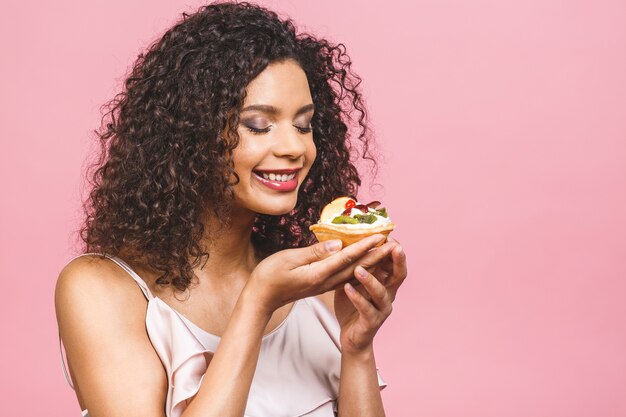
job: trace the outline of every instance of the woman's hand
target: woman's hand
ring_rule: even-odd
[[[341,249],[341,241],[337,240],[322,242],[304,248],[288,249],[276,253],[261,261],[254,270],[244,290],[252,292],[254,299],[258,300],[263,310],[269,313],[284,305],[296,300],[323,293],[335,288],[341,287],[344,283],[353,277],[356,264],[371,268],[388,256],[391,248],[384,249],[380,247],[370,252],[385,236],[377,233],[345,248]]]
[[[335,291],[335,313],[341,327],[340,341],[343,352],[357,353],[368,349],[373,342],[373,338],[382,324],[392,312],[392,304],[395,299],[397,291],[407,275],[406,257],[400,245],[395,239],[389,238],[389,242],[375,250],[382,250],[386,247],[392,248],[386,251],[389,255],[369,269],[367,265],[360,266],[355,268],[354,275],[360,284],[357,289],[349,283],[345,283],[343,287]]]

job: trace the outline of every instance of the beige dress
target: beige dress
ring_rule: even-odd
[[[333,313],[315,296],[296,301],[288,315],[278,327],[262,338],[260,353],[247,402],[245,417],[332,417],[336,415],[341,363],[341,349],[339,341],[340,327]],[[189,400],[196,394],[209,363],[221,339],[203,330],[159,298],[152,295],[146,283],[120,258],[105,254],[110,259],[127,271],[140,287],[148,302],[146,321],[147,333],[166,370],[168,379],[168,389],[165,407],[166,417],[180,417]],[[63,371],[69,384],[73,387],[61,352]],[[382,390],[387,384],[378,373],[378,382]],[[83,410],[83,416],[88,416],[88,410]],[[79,255],[100,255],[91,253]]]

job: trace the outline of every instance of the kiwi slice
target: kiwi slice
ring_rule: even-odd
[[[340,216],[335,217],[332,221],[333,224],[358,224],[359,220],[353,217],[340,215]]]
[[[375,222],[377,218],[374,214],[355,214],[353,218],[358,219],[358,222],[361,223],[371,224]]]

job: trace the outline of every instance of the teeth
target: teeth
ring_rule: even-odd
[[[262,173],[263,178],[274,181],[285,182],[290,180],[294,178],[296,174],[295,173],[287,175],[288,174],[276,174],[272,173],[268,174],[266,173]]]

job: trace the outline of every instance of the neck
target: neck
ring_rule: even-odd
[[[255,249],[251,241],[252,227],[256,218],[256,213],[245,210],[231,210],[231,224],[221,227],[212,210],[207,210],[207,214],[203,220],[205,225],[205,231],[200,241],[200,248],[210,254],[205,264],[203,258],[200,264],[193,267],[193,271],[199,279],[200,283],[210,281],[222,285],[230,286],[234,284],[239,287],[243,286],[258,263]],[[142,255],[138,254],[131,249],[125,248],[120,253],[123,259],[129,262],[132,268],[145,279],[153,275],[155,279],[160,273],[152,269]],[[158,290],[154,287],[153,292]],[[188,261],[193,262],[194,258]]]
[[[205,219],[205,233],[201,240],[201,247],[209,253],[209,257],[203,269],[201,264],[193,269],[201,280],[205,277],[216,276],[222,277],[229,276],[248,276],[258,263],[254,247],[251,241],[252,228],[257,214],[248,210],[232,210],[230,224],[221,227],[211,210]]]

